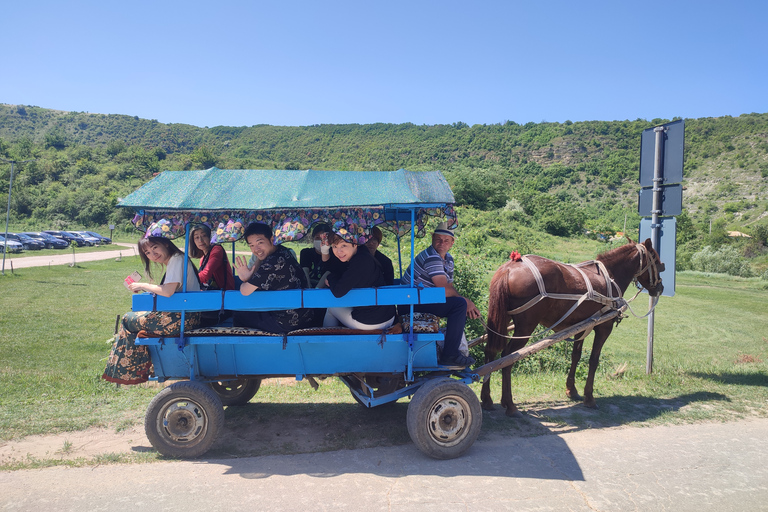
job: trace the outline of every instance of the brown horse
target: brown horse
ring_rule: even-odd
[[[596,261],[573,265],[562,264],[539,256],[526,256],[528,263],[520,260],[507,262],[495,272],[490,287],[487,339],[485,349],[485,362],[490,363],[500,353],[505,356],[525,346],[537,326],[542,325],[558,332],[590,317],[612,301],[606,297],[622,297],[631,282],[636,279],[653,297],[659,295],[663,289],[659,275],[665,268],[648,238],[643,244],[632,242],[599,255]],[[585,406],[596,408],[593,393],[593,383],[602,347],[613,329],[614,320],[594,326],[595,335],[590,359],[588,376],[584,391]],[[575,387],[575,371],[581,356],[584,336],[589,333],[581,333],[575,336],[571,365],[566,382],[566,394],[573,400],[581,399]],[[510,417],[519,415],[511,394],[511,366],[502,369],[502,404]],[[494,410],[489,378],[482,385],[481,398],[483,409]],[[514,335],[510,340],[505,337],[510,319],[514,322]],[[590,291],[586,279],[597,294],[589,295],[596,300],[578,300]],[[537,268],[540,275],[539,282],[531,265]]]

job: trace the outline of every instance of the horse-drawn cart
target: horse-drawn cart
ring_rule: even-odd
[[[178,338],[138,338],[136,343],[148,347],[157,381],[179,380],[163,389],[152,401],[145,416],[145,430],[152,445],[163,454],[175,457],[198,457],[212,446],[224,423],[223,407],[247,403],[257,392],[262,378],[289,376],[315,384],[316,377],[339,376],[357,401],[370,408],[412,396],[407,413],[408,432],[419,449],[433,457],[443,459],[458,457],[472,445],[481,430],[482,418],[480,402],[469,384],[500,368],[495,362],[475,370],[438,366],[438,347],[444,335],[436,329],[418,328],[412,305],[445,302],[444,288],[420,288],[409,282],[375,289],[356,289],[339,299],[326,289],[262,291],[244,297],[239,291],[176,292],[171,298],[140,293],[133,297],[133,311],[175,311],[183,313],[220,310],[256,311],[377,305],[410,305],[408,319],[384,331],[358,331],[340,328],[305,329],[282,335],[227,325],[181,332]],[[135,209],[137,227],[154,226],[163,237],[185,236],[189,248],[189,224],[205,223],[212,228],[214,243],[235,243],[247,223],[260,222],[272,225],[276,243],[300,240],[317,221],[331,224],[335,230],[363,242],[374,225],[396,234],[399,254],[401,237],[410,234],[411,264],[414,257],[414,237],[424,234],[425,222],[430,215],[455,219],[452,193],[440,172],[230,171],[213,168],[205,171],[164,172],[124,199],[119,206]],[[611,320],[614,316],[589,320],[595,323]]]

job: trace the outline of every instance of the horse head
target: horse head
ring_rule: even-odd
[[[634,244],[640,256],[639,270],[635,274],[634,279],[639,285],[648,290],[649,294],[654,297],[660,295],[663,291],[663,285],[661,281],[660,273],[665,270],[665,265],[660,260],[658,253],[652,246],[650,238],[641,243]]]

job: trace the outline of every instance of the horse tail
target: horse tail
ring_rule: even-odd
[[[507,335],[507,327],[510,321],[509,306],[511,296],[508,279],[509,273],[509,266],[515,262],[507,262],[498,269],[491,280],[489,295],[487,329],[486,352],[491,352],[495,354],[502,352],[508,340],[502,335]]]

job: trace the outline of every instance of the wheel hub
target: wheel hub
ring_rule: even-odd
[[[187,442],[193,440],[204,431],[206,420],[205,414],[199,406],[191,401],[178,401],[169,405],[163,417],[162,422],[163,427],[167,434],[173,441],[180,442]]]
[[[466,412],[469,406],[459,397],[452,396],[442,398],[433,405],[427,418],[427,426],[431,436],[439,443],[450,446],[455,444],[461,440],[466,434],[468,425],[468,416]]]

